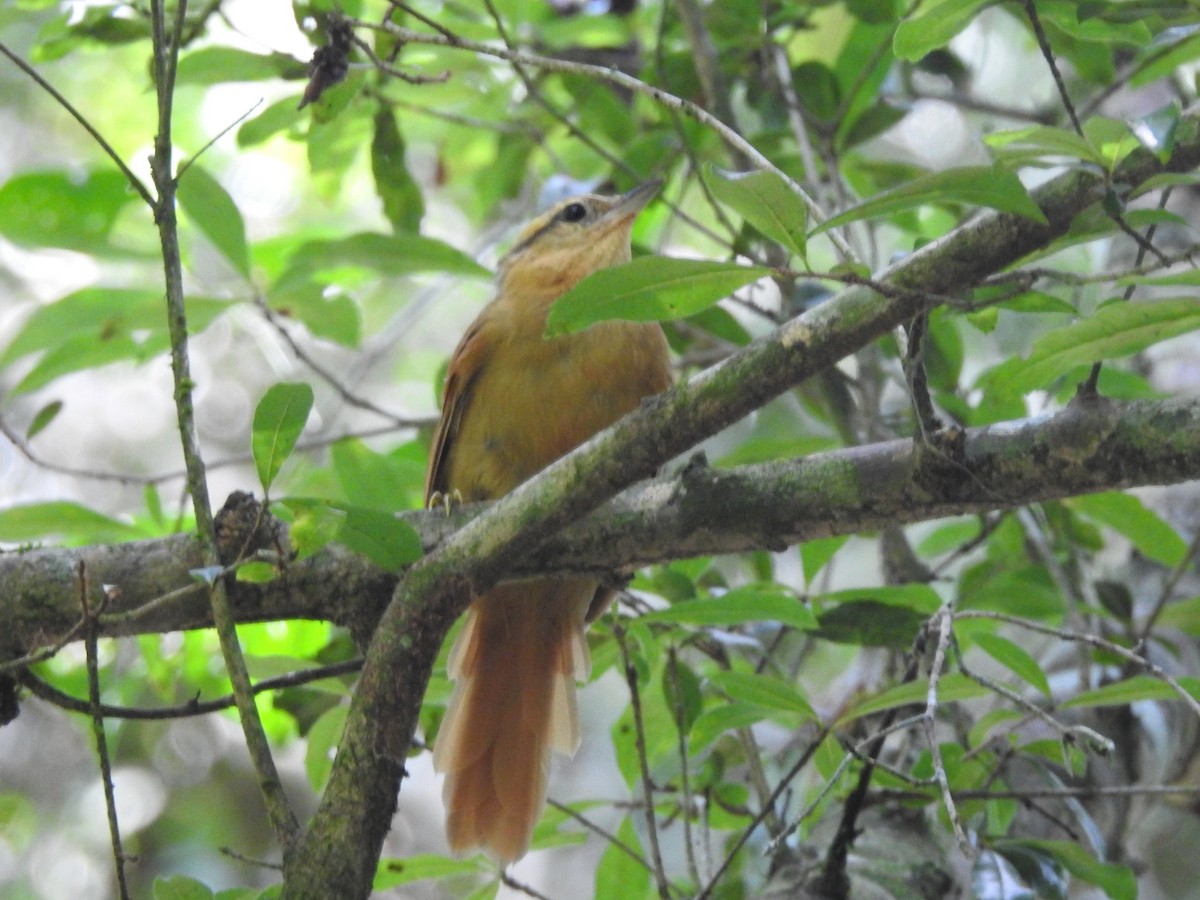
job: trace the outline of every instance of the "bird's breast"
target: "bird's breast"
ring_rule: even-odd
[[[671,382],[666,342],[658,324],[606,322],[575,335],[545,339],[539,335],[509,340],[497,346],[473,385],[471,400],[456,436],[449,482],[471,500],[501,495],[634,409],[644,397],[661,391]]]

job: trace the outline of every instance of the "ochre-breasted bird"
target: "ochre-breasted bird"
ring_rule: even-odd
[[[504,494],[668,386],[671,378],[667,344],[657,323],[603,322],[570,336],[544,338],[547,313],[553,302],[591,272],[629,260],[631,222],[659,188],[656,180],[620,196],[583,195],[559,203],[529,224],[499,265],[498,294],[467,329],[450,362],[426,480],[426,499],[459,495],[465,502],[494,498]],[[544,807],[551,747],[572,756],[581,743],[574,683],[588,677],[589,661],[584,629],[606,609],[612,594],[589,577],[528,580],[500,585],[474,599],[449,658],[448,670],[457,683],[435,743],[434,766],[447,777],[443,789],[450,847],[460,854],[479,847],[503,864],[526,854],[534,827]]]

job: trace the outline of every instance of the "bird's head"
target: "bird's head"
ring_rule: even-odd
[[[517,242],[500,262],[500,278],[503,291],[533,297],[556,297],[564,293],[589,274],[603,268],[625,262],[631,258],[630,233],[633,221],[661,186],[661,180],[654,180],[642,184],[625,194],[613,196],[586,194],[561,201],[536,218],[522,230]]]

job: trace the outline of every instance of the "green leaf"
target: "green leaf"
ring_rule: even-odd
[[[1174,173],[1168,172],[1152,176],[1141,183],[1129,193],[1127,200],[1131,201],[1146,194],[1172,187],[1183,185],[1192,185],[1200,183],[1200,172],[1192,172]]]
[[[1120,286],[1129,286],[1134,285],[1159,287],[1184,286],[1193,287],[1200,286],[1200,269],[1194,268],[1176,272],[1165,275],[1126,275],[1117,279],[1115,283]]]
[[[46,62],[59,59],[74,51],[101,48],[110,49],[115,46],[148,39],[150,35],[150,25],[147,17],[115,15],[112,5],[96,5],[87,7],[80,15],[79,10],[71,9],[45,26],[38,35],[39,40],[33,49],[32,58],[34,62]]]
[[[1130,588],[1123,582],[1106,579],[1097,579],[1093,583],[1097,599],[1101,607],[1122,622],[1130,622],[1133,613],[1134,601]]]
[[[1180,695],[1167,683],[1149,675],[1138,675],[1079,694],[1062,703],[1063,707],[1121,706],[1144,700],[1181,700]],[[1181,687],[1193,697],[1200,699],[1200,678],[1181,676],[1177,680]]]
[[[277,288],[289,287],[323,273],[335,273],[343,269],[362,269],[379,275],[402,276],[426,272],[444,272],[450,274],[475,277],[490,277],[491,273],[462,252],[441,241],[417,235],[390,236],[376,233],[365,232],[339,239],[310,241],[298,246],[276,284]]]
[[[837,724],[837,728],[869,714],[907,705],[918,705],[923,708],[926,704],[929,687],[926,679],[897,685],[863,701],[845,712]],[[937,692],[938,702],[942,704],[962,700],[973,699],[990,693],[986,688],[958,673],[947,673],[940,679]]]
[[[378,510],[355,507],[345,507],[346,518],[337,536],[337,540],[356,552],[361,553],[383,569],[395,572],[410,564],[420,557],[422,552],[420,537],[412,527],[392,514]]]
[[[747,221],[766,236],[797,256],[804,257],[807,225],[807,210],[802,199],[775,172],[757,171],[745,173],[726,172],[715,167],[710,167],[704,181],[718,201],[731,207]]]
[[[180,55],[176,78],[177,84],[211,85],[224,83],[266,80],[278,78],[297,80],[306,76],[307,66],[291,55],[282,53],[259,54],[228,46],[209,46]]]
[[[1138,497],[1116,491],[1074,498],[1066,501],[1067,505],[1087,517],[1102,523],[1128,538],[1141,554],[1168,567],[1174,567],[1182,561],[1187,551],[1187,544],[1179,534],[1155,512],[1145,506]]]
[[[334,123],[350,105],[366,84],[366,72],[360,68],[351,68],[343,80],[327,88],[318,99],[306,106],[314,123],[319,126],[328,126]],[[321,129],[309,129],[311,135]]]
[[[895,188],[877,194],[868,200],[833,217],[819,226],[814,233],[819,233],[858,220],[878,217],[928,204],[962,204],[982,206],[1016,214],[1044,224],[1048,221],[1015,174],[998,164],[991,166],[981,166],[950,169],[915,178]]]
[[[1181,110],[1177,103],[1172,102],[1144,116],[1132,126],[1132,134],[1142,145],[1155,154],[1164,162],[1169,158],[1175,146],[1175,141],[1181,118]]]
[[[14,176],[0,186],[0,234],[15,243],[27,247],[57,247],[89,253],[111,250],[109,238],[116,220],[124,206],[137,198],[122,174],[106,169],[74,177],[62,171],[36,172]]]
[[[264,561],[249,561],[239,565],[236,572],[236,580],[241,583],[266,584],[275,580],[279,576],[279,571],[272,563]]]
[[[269,299],[272,308],[280,314],[303,322],[313,336],[328,339],[350,348],[358,347],[361,341],[362,313],[358,303],[351,297],[313,282],[308,282],[290,288],[273,291]]]
[[[237,132],[237,145],[244,149],[264,142],[278,133],[295,128],[301,122],[308,119],[298,108],[300,100],[299,95],[292,95],[277,101],[268,106],[260,113],[242,123]]]
[[[531,851],[568,846],[576,846],[587,842],[588,834],[578,824],[574,817],[562,809],[550,807],[543,811],[542,815],[536,823],[530,844]],[[577,813],[582,813],[596,806],[601,805],[599,801],[581,801],[570,805]]]
[[[625,815],[617,830],[617,841],[610,841],[600,860],[595,873],[595,887],[594,896],[598,898],[626,898],[630,900],[640,900],[654,895],[651,885],[651,869],[645,864],[642,855],[632,856],[625,850],[632,847],[636,853],[640,851],[640,841],[631,815]]]
[[[662,672],[662,687],[666,704],[671,713],[681,734],[686,735],[703,709],[704,704],[700,680],[690,667],[677,659],[669,659]]]
[[[0,357],[0,365],[6,365],[29,353],[60,348],[68,340],[80,338],[82,350],[89,343],[98,345],[137,333],[144,337],[140,344],[127,344],[155,350],[166,347],[166,307],[162,291],[112,288],[87,288],[37,308]],[[232,305],[226,301],[193,296],[185,301],[190,333],[198,333]],[[77,366],[67,371],[73,371],[84,366]]]
[[[1038,125],[1012,130],[995,132],[983,138],[986,144],[1000,152],[1002,157],[1015,162],[1046,157],[1065,157],[1104,166],[1104,158],[1087,139],[1070,129]]]
[[[932,557],[958,550],[979,536],[981,529],[981,524],[978,518],[961,518],[945,522],[924,536],[917,546],[917,552],[922,557]]]
[[[284,462],[291,453],[306,423],[313,404],[313,390],[307,383],[279,383],[269,388],[257,405],[252,424],[251,447],[261,485],[266,494]]]
[[[1161,78],[1173,76],[1176,70],[1182,65],[1193,62],[1200,53],[1200,30],[1194,25],[1168,29],[1159,33],[1155,40],[1155,51],[1161,51],[1162,47],[1174,42],[1174,46],[1165,53],[1157,52],[1152,53],[1143,60],[1139,69],[1130,77],[1129,82],[1132,87],[1141,87]]]
[[[101,543],[131,540],[145,535],[141,530],[75,503],[64,500],[13,506],[0,510],[0,541],[19,543],[55,538],[69,544]]]
[[[179,875],[175,875],[167,877],[157,877],[153,884],[153,900],[213,900],[213,892],[204,884],[187,876]]]
[[[385,104],[380,104],[374,117],[371,147],[371,167],[377,193],[381,201],[384,214],[396,233],[418,233],[425,210],[421,190],[407,168],[405,156],[405,143],[397,124],[395,112]]]
[[[769,708],[750,703],[734,702],[719,705],[707,710],[697,719],[692,728],[690,736],[690,748],[693,753],[699,753],[726,731],[749,727],[770,717],[775,711]]]
[[[333,757],[342,735],[349,708],[348,704],[340,703],[322,713],[312,725],[306,737],[306,744],[304,765],[309,782],[314,791],[319,792],[324,791],[333,763]]]
[[[1200,635],[1200,596],[1171,603],[1164,607],[1157,620],[1157,626],[1176,628],[1191,634]]]
[[[672,622],[696,625],[722,627],[764,621],[790,625],[803,631],[816,627],[816,620],[812,613],[793,592],[779,585],[748,585],[733,589],[720,596],[681,602],[670,607],[647,614],[641,620],[647,622]]]
[[[188,217],[236,270],[245,277],[249,278],[250,262],[243,219],[240,212],[230,196],[215,178],[196,163],[187,168],[179,179],[178,196],[181,206]]]
[[[413,528],[390,512],[321,499],[290,497],[280,502],[288,514],[296,520],[291,530],[294,542],[303,556],[311,555],[330,541],[336,541],[365,556],[377,565],[389,571],[397,571],[419,558],[422,552],[420,537]]]
[[[1132,152],[1143,144],[1132,132],[1128,124],[1121,120],[1098,116],[1094,116],[1083,123],[1083,132],[1090,145],[1096,148],[1105,167],[1111,171]]]
[[[424,445],[420,445],[421,457],[413,453],[418,448],[409,444],[385,454],[375,452],[361,441],[353,438],[344,438],[331,447],[332,464],[342,494],[349,503],[362,507],[387,511],[409,508],[422,505],[424,492]]]
[[[578,332],[598,322],[614,319],[633,321],[664,321],[688,316],[710,307],[736,290],[770,274],[770,269],[714,261],[645,256],[625,264],[600,270],[587,277],[553,305],[548,316],[546,336],[554,336]]]
[[[1074,876],[1101,889],[1113,900],[1136,900],[1138,893],[1137,881],[1132,871],[1126,866],[1101,862],[1096,859],[1077,842],[1027,839],[1005,839],[993,842],[993,847],[1003,854],[1006,849],[1015,847],[1042,852],[1052,857]]]
[[[878,587],[849,589],[820,595],[818,601],[821,606],[831,603],[858,603],[867,602],[910,609],[927,616],[931,615],[941,607],[942,601],[937,592],[929,585],[921,584],[904,584],[900,585],[882,585]]]
[[[435,854],[420,854],[407,857],[380,860],[373,885],[374,890],[379,891],[402,885],[424,880],[439,879],[460,875],[476,874],[489,871],[478,856],[470,859],[458,860]]]
[[[1056,620],[1064,611],[1063,599],[1058,588],[1048,576],[1044,567],[1010,567],[1006,566],[990,567],[985,565],[964,570],[958,587],[959,609],[997,610],[1008,614],[1039,620]]]
[[[35,415],[26,432],[26,440],[30,440],[49,425],[61,411],[63,407],[62,401],[55,400],[42,407]]]
[[[844,535],[807,541],[800,545],[800,552],[806,586],[811,586],[822,569],[845,543],[850,539]]]
[[[1200,328],[1200,299],[1189,297],[1129,302],[1119,301],[1108,303],[1088,318],[1041,335],[1027,360],[1013,359],[996,367],[983,378],[987,386],[1011,393],[1022,393],[1049,386],[1054,380],[1075,368],[1136,353],[1160,341]]]
[[[735,700],[752,705],[782,711],[801,714],[808,719],[817,719],[817,715],[797,686],[769,676],[746,672],[724,671],[714,674],[710,679],[714,685]]]
[[[821,613],[818,618],[819,627],[812,632],[813,636],[833,642],[861,646],[888,647],[899,650],[910,648],[928,616],[907,608],[881,603],[871,600],[865,600],[860,602],[841,604]]]
[[[992,658],[1046,696],[1050,697],[1050,688],[1045,674],[1035,659],[1021,647],[1008,639],[995,634],[981,632],[972,635],[972,640]]]
[[[947,45],[951,39],[961,32],[990,0],[945,0],[937,5],[924,5],[922,14],[905,19],[897,27],[893,41],[893,51],[897,58],[913,62],[917,61],[932,51]]]

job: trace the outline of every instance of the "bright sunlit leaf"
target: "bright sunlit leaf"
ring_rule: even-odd
[[[929,204],[961,204],[987,207],[1019,215],[1044,224],[1046,218],[1016,175],[999,165],[950,169],[915,178],[898,187],[880,193],[822,223],[814,232],[818,233],[855,221],[883,216]]]
[[[777,242],[793,254],[804,257],[807,223],[807,210],[802,199],[790,188],[779,175],[769,171],[756,171],[745,173],[736,173],[710,167],[704,179],[718,201],[729,206],[767,237]]]
[[[1100,361],[1128,356],[1163,340],[1200,328],[1200,300],[1192,296],[1142,301],[1118,301],[1108,303],[1089,317],[1046,333],[1037,339],[1028,358],[1010,360],[998,366],[985,376],[985,382],[1014,394],[1051,386],[1054,380],[1074,369]]]
[[[644,256],[625,264],[596,271],[558,300],[550,310],[546,332],[548,337],[578,332],[597,322],[616,319],[631,321],[664,321],[686,317],[706,309],[741,288],[770,274],[769,269],[716,261]]]
[[[794,593],[780,586],[770,585],[749,585],[733,589],[720,596],[682,602],[648,614],[641,619],[647,622],[674,622],[705,626],[729,626],[754,622],[777,622],[805,630],[816,627],[816,620],[812,613]]]
[[[252,453],[264,492],[268,492],[281,467],[291,453],[307,421],[313,402],[313,390],[307,383],[280,383],[269,388],[256,407],[252,426],[251,445]]]
[[[191,164],[179,178],[178,193],[179,202],[188,218],[242,276],[249,278],[250,258],[246,241],[245,226],[239,209],[223,186],[199,164]]]
[[[920,60],[931,52],[944,46],[971,22],[988,0],[947,0],[941,3],[922,5],[920,14],[904,19],[896,29],[893,41],[893,51],[897,58],[913,62]]]

